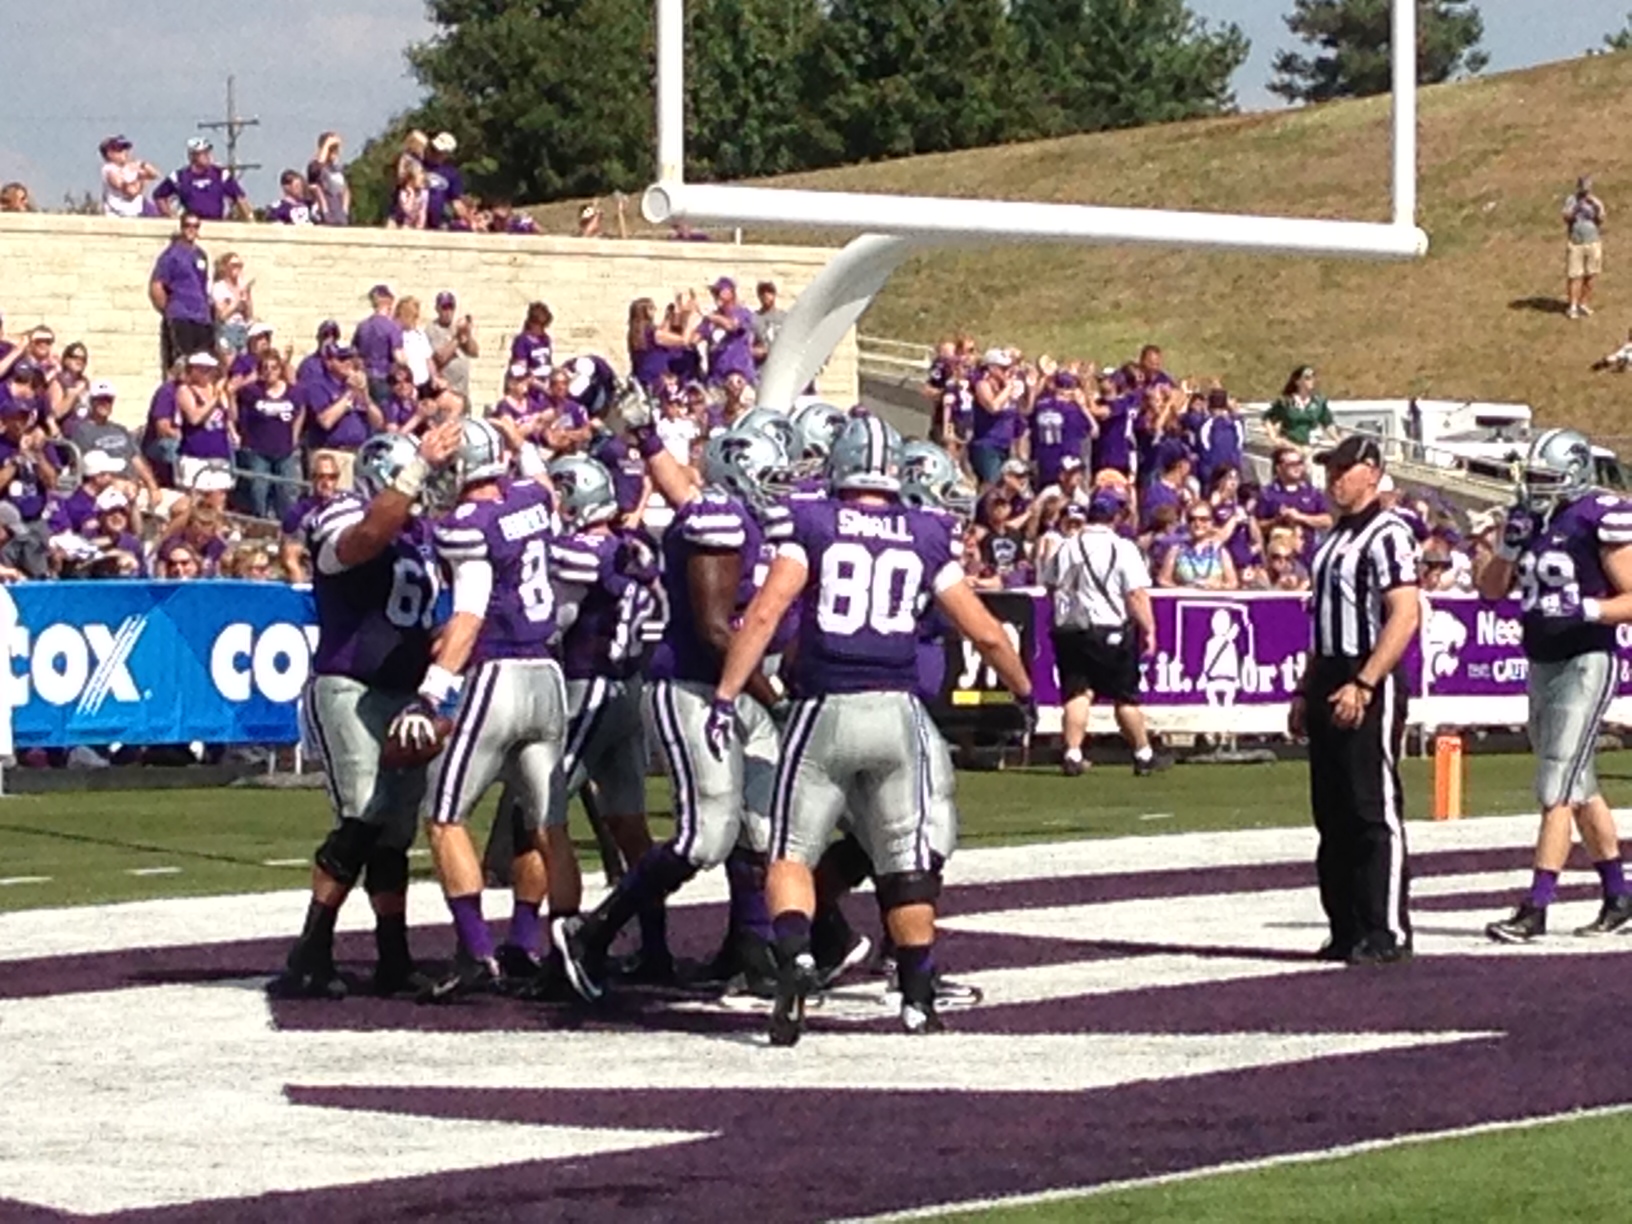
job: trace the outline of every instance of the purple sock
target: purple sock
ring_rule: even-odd
[[[1601,881],[1603,892],[1606,899],[1612,900],[1627,895],[1628,887],[1622,862],[1619,858],[1598,861],[1594,865]]]
[[[1555,900],[1559,875],[1557,871],[1534,869],[1533,879],[1528,898],[1529,903],[1538,908],[1546,908]]]
[[[482,915],[480,893],[471,895],[447,898],[447,903],[452,914],[459,945],[472,957],[479,960],[493,959],[494,945],[492,935]]]
[[[542,948],[542,927],[540,919],[540,902],[527,902],[517,897],[509,926],[509,942],[536,956]]]
[[[765,866],[759,857],[749,852],[738,850],[732,852],[725,863],[730,895],[730,925],[733,930],[744,931],[769,944],[774,938],[771,918],[764,892]]]

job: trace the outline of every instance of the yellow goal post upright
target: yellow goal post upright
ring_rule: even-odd
[[[1131,244],[1269,254],[1408,260],[1426,255],[1429,238],[1417,224],[1417,0],[1392,0],[1392,219],[1385,223],[1051,203],[902,196],[686,182],[684,174],[684,0],[656,0],[656,109],[658,181],[643,195],[643,214],[653,224],[782,225],[864,232],[839,251],[791,308],[761,373],[759,403],[785,411],[809,383],[899,265],[912,254],[931,247],[1050,241],[1094,245]]]

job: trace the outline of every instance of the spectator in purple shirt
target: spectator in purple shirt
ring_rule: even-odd
[[[25,414],[34,426],[42,426],[48,413],[48,402],[43,371],[29,358],[25,357],[13,364],[0,391],[0,406],[20,414]]]
[[[117,487],[103,489],[97,496],[94,503],[95,515],[93,520],[86,525],[90,533],[87,538],[104,552],[126,554],[136,564],[130,576],[137,577],[145,576],[146,570],[143,547],[140,538],[131,530],[133,523],[129,498]]]
[[[664,375],[671,373],[678,379],[680,375],[675,366],[677,355],[695,351],[698,315],[689,312],[676,328],[675,312],[671,306],[660,326],[657,321],[655,301],[650,298],[640,298],[631,303],[629,311],[628,347],[632,377],[650,392],[656,394],[663,382]]]
[[[191,488],[199,470],[208,464],[231,463],[235,441],[233,422],[234,408],[227,395],[219,364],[215,358],[205,353],[196,353],[187,358],[185,377],[177,393],[177,407],[181,430],[178,465],[180,483],[185,487]]]
[[[1032,460],[1037,465],[1039,485],[1054,485],[1059,479],[1061,462],[1067,457],[1082,458],[1094,431],[1094,424],[1084,403],[1080,379],[1071,371],[1057,370],[1048,380],[1044,390],[1033,406],[1029,421]]]
[[[983,487],[994,482],[1024,427],[1021,409],[1026,394],[1020,379],[1010,376],[1014,358],[1006,350],[994,349],[987,352],[973,383],[974,414],[968,458],[978,480]]]
[[[1216,386],[1208,393],[1207,414],[1196,429],[1196,444],[1200,459],[1200,473],[1204,483],[1210,483],[1215,473],[1225,467],[1240,470],[1245,436],[1243,425],[1227,390]]]
[[[56,485],[57,473],[45,450],[43,434],[36,425],[34,412],[24,404],[11,400],[0,404],[0,499],[15,507],[24,522],[35,522],[45,515],[48,504],[48,491]]]
[[[1141,526],[1148,529],[1155,513],[1161,506],[1170,505],[1182,509],[1191,502],[1192,495],[1189,485],[1191,462],[1187,452],[1174,452],[1168,455],[1166,464],[1155,479],[1150,482],[1140,499]]]
[[[153,194],[154,203],[167,215],[176,215],[178,211],[211,220],[227,220],[231,211],[239,220],[249,221],[253,219],[252,211],[241,186],[225,171],[213,163],[212,143],[204,137],[194,137],[187,141],[188,163],[158,185]]]
[[[317,220],[312,206],[308,200],[306,179],[297,171],[287,168],[280,177],[281,198],[267,209],[266,218],[268,222],[290,225],[313,225]]]
[[[709,288],[715,303],[714,310],[702,319],[700,331],[708,346],[708,380],[711,385],[722,385],[729,374],[739,373],[752,385],[757,379],[757,371],[753,357],[754,314],[737,302],[735,281],[728,277],[721,277]]]
[[[273,350],[274,329],[269,323],[259,322],[250,326],[246,334],[244,350],[234,356],[228,368],[228,394],[235,396],[239,389],[258,378],[261,359]]]
[[[168,370],[180,359],[199,352],[213,352],[215,345],[215,317],[210,295],[208,257],[198,245],[201,221],[196,215],[184,214],[181,218],[178,232],[157,260],[150,278],[149,291],[150,302],[161,315],[161,365]]]
[[[338,321],[330,319],[319,324],[316,335],[316,349],[301,360],[297,367],[295,376],[297,385],[305,385],[324,372],[324,348],[330,345],[339,346],[341,331]]]
[[[386,431],[406,433],[417,436],[429,423],[436,410],[433,402],[421,400],[411,368],[399,365],[392,367],[389,394],[379,405]]]
[[[170,367],[164,380],[155,391],[151,399],[142,439],[142,452],[158,481],[166,487],[175,487],[177,483],[176,469],[179,455],[180,421],[177,405],[178,390],[185,374],[185,359],[180,359]]]
[[[389,285],[379,284],[371,288],[368,297],[374,312],[355,328],[352,347],[360,357],[368,382],[367,389],[370,396],[376,403],[383,401],[389,393],[389,376],[393,365],[406,364],[403,351],[403,330],[395,318],[395,294]]]
[[[512,202],[501,197],[490,201],[489,210],[488,233],[527,236],[537,235],[539,231],[536,221],[530,215],[514,212]]]
[[[427,228],[440,229],[452,228],[456,222],[469,226],[470,217],[461,171],[450,159],[458,147],[456,138],[445,130],[431,140],[425,156],[425,172],[427,193]]]
[[[336,347],[326,356],[322,374],[302,389],[306,420],[304,439],[307,448],[313,455],[322,450],[339,453],[344,479],[350,478],[350,455],[373,433],[383,431],[385,426],[383,414],[370,396],[361,361],[354,349]]]
[[[1322,534],[1330,529],[1334,518],[1327,509],[1325,496],[1309,481],[1303,452],[1297,446],[1282,446],[1274,455],[1274,479],[1261,490],[1256,511],[1262,529],[1267,539],[1270,530],[1277,526],[1295,529],[1300,537],[1299,555],[1305,566],[1311,564]]]
[[[236,393],[239,446],[236,463],[241,472],[238,492],[245,511],[256,518],[282,518],[296,500],[301,474],[299,444],[306,412],[303,394],[288,381],[284,358],[275,352],[265,352],[260,359],[256,380],[239,387]]]
[[[549,415],[549,422],[546,428],[546,441],[549,447],[558,453],[579,450],[586,446],[593,434],[588,412],[570,394],[571,372],[564,366],[553,369],[548,379],[543,401],[544,409]]]
[[[521,331],[513,340],[510,351],[510,364],[525,364],[531,369],[553,364],[553,345],[548,330],[553,323],[553,313],[547,304],[541,301],[536,301],[529,304]]]

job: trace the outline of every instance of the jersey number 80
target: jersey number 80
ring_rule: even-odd
[[[923,561],[916,553],[903,549],[889,549],[875,557],[859,543],[840,541],[825,549],[821,569],[818,608],[818,625],[823,632],[846,636],[867,628],[884,635],[901,635],[916,631],[915,599],[923,578]]]

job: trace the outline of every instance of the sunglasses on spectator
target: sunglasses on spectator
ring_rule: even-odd
[[[1286,563],[1292,560],[1290,553],[1278,552],[1269,554],[1267,560],[1272,563]]]

